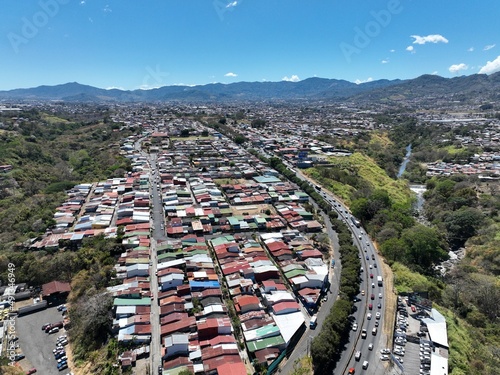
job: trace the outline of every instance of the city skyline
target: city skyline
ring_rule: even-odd
[[[3,52],[0,73],[0,90],[77,82],[102,88],[147,89],[170,85],[201,85],[215,82],[226,83],[245,81],[297,81],[311,77],[334,78],[358,83],[381,79],[411,79],[427,73],[448,77],[500,71],[499,35],[494,18],[500,11],[500,3],[490,0],[482,2],[481,7],[465,1],[455,2],[453,6],[427,1],[366,1],[350,4],[337,1],[323,2],[312,7],[298,1],[211,0],[194,4],[178,1],[138,3],[125,3],[114,0],[42,0],[30,3],[8,2],[3,4],[0,48]]]

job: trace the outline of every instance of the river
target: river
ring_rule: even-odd
[[[399,169],[397,176],[397,178],[400,178],[403,174],[404,173],[408,162],[409,162],[412,151],[412,147],[410,143],[406,148],[407,153],[406,154],[404,159]]]

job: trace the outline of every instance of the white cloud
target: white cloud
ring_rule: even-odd
[[[229,3],[226,5],[226,8],[236,7],[238,5],[238,1],[234,1]]]
[[[430,74],[432,75],[437,75],[438,73],[438,71],[435,71]]]
[[[355,79],[357,80],[353,83],[356,83],[358,85],[362,83],[365,83],[373,81],[373,79],[374,78],[371,77],[367,78],[367,79],[363,81],[364,80]]]
[[[90,17],[88,18],[89,22],[93,23],[94,22],[92,18]]]
[[[112,11],[112,9],[108,6],[110,5],[106,5],[103,10],[105,13],[111,13]]]
[[[385,59],[381,61],[382,64],[386,64],[389,63],[389,59]]]
[[[113,86],[111,87],[107,87],[106,90],[111,90],[116,89],[121,90],[125,90],[125,88],[121,87],[117,87]]]
[[[299,79],[298,75],[293,75],[289,77],[287,76],[286,76],[282,78],[283,81],[296,82],[300,81],[300,77]]]
[[[431,34],[433,35],[421,36],[415,35],[411,35],[411,37],[415,39],[412,44],[416,44],[435,43],[441,42],[444,43],[448,43],[447,39],[441,35],[437,34]]]
[[[474,51],[474,47],[470,47],[467,51],[469,52],[473,52]]]
[[[491,61],[489,61],[482,67],[481,68],[478,73],[481,74],[491,74],[500,71],[500,54],[495,60]]]
[[[232,72],[229,72],[224,75],[226,77],[237,77],[238,75]]]
[[[449,71],[452,73],[457,73],[462,70],[466,70],[469,68],[467,64],[461,63],[459,64],[454,64],[449,67]]]
[[[388,52],[394,53],[395,51],[395,49],[392,49]]]
[[[79,4],[83,6],[84,4],[85,6],[86,2],[85,0],[81,0]]]
[[[487,51],[495,47],[497,45],[495,44],[490,44],[492,45],[487,45],[482,49],[485,51]]]
[[[410,45],[411,46],[406,47],[406,51],[408,51],[414,53],[415,51],[414,52],[414,47]]]

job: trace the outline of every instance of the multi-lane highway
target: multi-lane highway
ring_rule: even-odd
[[[358,373],[365,372],[371,374],[382,374],[386,371],[380,358],[380,349],[384,348],[384,340],[381,341],[384,316],[385,298],[383,287],[378,285],[377,277],[382,275],[381,261],[371,240],[362,227],[357,227],[352,220],[353,216],[345,205],[333,195],[321,188],[319,192],[322,196],[338,214],[338,218],[343,221],[350,229],[353,236],[353,243],[359,248],[361,265],[361,277],[360,292],[357,297],[356,310],[353,314],[353,327],[356,323],[357,329],[351,331],[348,345],[336,366],[335,372],[340,374],[347,373],[352,367]],[[308,181],[315,186],[305,175],[296,170],[296,174],[300,179]],[[368,361],[368,369],[362,369],[364,361]],[[355,354],[360,351],[359,361]],[[293,167],[285,163],[289,169]],[[362,333],[366,329],[366,336]]]

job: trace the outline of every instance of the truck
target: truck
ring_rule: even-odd
[[[317,325],[317,315],[315,315],[311,318],[310,323],[310,329],[315,329],[315,328]]]
[[[352,216],[351,215],[351,220],[354,225],[358,228],[360,227],[360,222]]]
[[[382,276],[377,276],[377,280],[378,286],[382,286],[383,285],[383,281]]]

